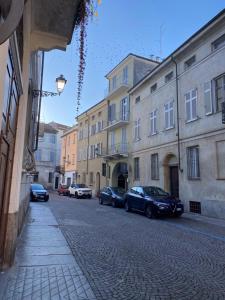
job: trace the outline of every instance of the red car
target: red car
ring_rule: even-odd
[[[69,194],[68,186],[66,185],[60,185],[58,189],[58,194],[61,195],[68,196]]]

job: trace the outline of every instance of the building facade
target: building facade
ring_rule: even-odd
[[[132,173],[130,173],[130,181],[132,185],[154,185],[159,186],[178,197],[184,202],[186,211],[201,213],[208,216],[225,218],[225,125],[222,121],[222,106],[225,114],[225,11],[223,11],[213,19],[164,60],[157,68],[150,73],[130,91],[131,107],[131,120],[133,124],[132,151]]]
[[[81,19],[78,7],[81,1],[53,1],[38,1],[30,0],[24,1],[20,0],[16,1],[6,0],[0,2],[0,16],[1,20],[0,29],[0,269],[6,268],[12,264],[15,251],[17,238],[21,230],[26,212],[29,204],[30,184],[32,180],[31,174],[34,170],[34,153],[37,147],[38,129],[40,106],[40,93],[34,93],[35,90],[42,90],[43,66],[43,51],[48,51],[52,49],[65,49],[71,40],[75,24]]]
[[[57,189],[59,185],[60,177],[60,172],[59,165],[60,167],[61,149],[61,137],[64,132],[68,129],[68,126],[52,122],[48,124],[41,123],[39,127],[38,147],[35,153],[35,158],[36,172],[34,176],[34,181],[43,184],[46,188],[51,189]]]
[[[102,155],[106,162],[109,179],[109,185],[121,187],[127,190],[129,184],[128,180],[131,169],[130,160],[130,156],[132,145],[131,134],[132,136],[131,125],[132,121],[130,118],[130,101],[128,91],[131,88],[159,64],[159,62],[142,57],[130,53],[126,58],[121,61],[117,66],[106,75],[108,82],[108,93],[104,100],[107,101],[107,109],[108,113],[106,121],[106,125],[104,129],[107,134],[107,144],[103,151]]]
[[[107,133],[103,130],[106,125],[107,115],[107,101],[103,100],[97,104],[93,107],[81,114],[78,118],[78,154],[77,158],[78,182],[83,183],[90,187],[93,191],[93,194],[97,195],[99,191],[103,186],[107,185],[106,162],[102,159],[103,149],[106,149],[107,145]]]
[[[64,133],[61,138],[61,156],[60,163],[62,176],[61,177],[61,183],[70,186],[71,183],[76,183],[77,181],[77,130],[77,125],[75,125]]]

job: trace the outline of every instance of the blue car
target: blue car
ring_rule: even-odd
[[[124,200],[123,195],[124,197],[125,190],[117,187],[104,187],[101,191],[99,195],[99,204],[110,204],[114,207],[123,207],[124,205]]]
[[[130,211],[133,210],[143,212],[148,218],[152,218],[158,216],[170,216],[179,217],[183,214],[184,210],[183,205],[180,200],[173,197],[166,192],[162,189],[158,187],[154,186],[135,186],[130,189],[124,196],[125,206],[126,211]]]

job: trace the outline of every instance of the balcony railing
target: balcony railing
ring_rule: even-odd
[[[110,158],[114,159],[117,158],[126,157],[128,156],[129,148],[129,144],[127,143],[119,143],[117,144],[111,145],[107,148],[109,149],[103,149],[102,154],[103,157],[107,158],[111,159]]]
[[[120,127],[121,127],[128,124],[129,122],[130,115],[129,111],[123,111],[125,112],[120,112],[109,118],[107,126],[103,129],[114,129]]]
[[[111,78],[110,85],[109,89],[106,92],[106,97],[114,96],[115,94],[128,90],[132,85],[128,78],[123,78],[121,75],[120,77],[116,77],[116,79],[114,82]]]

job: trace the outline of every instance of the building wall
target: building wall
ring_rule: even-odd
[[[170,191],[168,168],[169,168],[170,158],[173,158],[173,163],[179,166],[178,143],[178,123],[179,121],[180,151],[179,195],[185,206],[186,211],[189,211],[190,201],[201,202],[201,212],[205,215],[224,218],[225,188],[224,182],[225,164],[223,163],[225,151],[225,126],[222,122],[222,117],[221,112],[214,111],[213,113],[206,114],[205,98],[205,92],[204,87],[206,82],[211,82],[211,97],[213,104],[215,100],[215,83],[214,79],[220,75],[225,73],[225,47],[212,51],[212,42],[225,33],[225,19],[216,26],[207,31],[201,38],[197,39],[186,48],[186,50],[175,56],[178,66],[178,90],[179,116],[177,121],[176,84],[175,75],[169,83],[165,83],[165,75],[173,70],[175,73],[175,65],[172,61],[166,65],[155,74],[153,75],[131,94],[131,125],[136,119],[140,118],[141,122],[140,130],[141,140],[133,142],[132,155],[132,162],[134,163],[134,158],[139,156],[140,162],[140,180],[134,180],[134,172],[129,179],[131,184],[155,185],[160,186]],[[188,179],[187,148],[193,146],[198,146],[199,152],[200,178],[196,179]],[[187,121],[185,98],[186,93],[193,89],[197,89],[197,106],[196,104],[197,115],[196,119],[192,121]],[[174,126],[166,131],[165,124],[165,104],[169,101],[173,101],[174,117]],[[159,162],[159,179],[155,180],[151,179],[151,155],[158,152]],[[150,113],[157,109],[157,130],[155,134],[151,136],[150,129]],[[184,62],[194,54],[196,57],[196,62],[185,71]],[[150,92],[151,88],[157,81],[157,90],[153,93]],[[139,95],[141,99],[139,103],[135,103],[135,100]]]
[[[103,188],[106,184],[106,177],[102,175],[102,163],[104,163],[102,157],[102,151],[106,149],[107,143],[106,141],[107,137],[106,131],[103,130],[103,127],[106,126],[106,120],[108,112],[107,107],[107,102],[103,101],[98,104],[83,114],[78,118],[78,159],[77,163],[78,175],[78,180],[80,183],[84,183],[92,189],[94,195],[97,194],[99,189]],[[92,130],[92,126],[96,126],[97,129],[95,133]],[[99,143],[99,152],[97,156],[96,150]],[[101,123],[101,128],[102,129],[98,130],[98,123]]]

